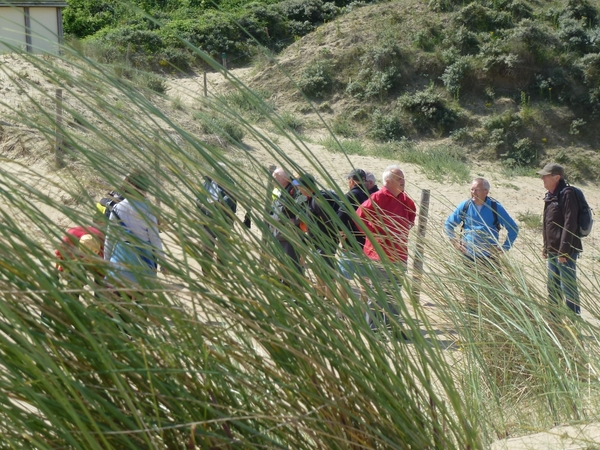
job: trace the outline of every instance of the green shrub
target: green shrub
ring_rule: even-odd
[[[468,57],[462,57],[446,68],[443,75],[440,78],[443,82],[447,90],[453,95],[458,96],[462,87],[467,80],[467,75],[471,69],[470,61]]]
[[[137,74],[133,76],[133,81],[139,86],[144,87],[150,90],[160,94],[164,94],[167,89],[166,80],[162,77],[158,75],[151,73],[143,72]]]
[[[196,115],[196,118],[201,121],[203,130],[206,134],[213,134],[225,140],[230,143],[241,143],[245,133],[243,128],[235,122],[221,116],[213,115],[208,116]]]
[[[536,163],[538,158],[538,152],[536,147],[529,138],[524,138],[518,140],[512,144],[507,152],[500,155],[508,166],[527,166]]]
[[[511,15],[505,12],[491,9],[481,5],[476,2],[471,2],[455,14],[454,20],[459,26],[463,26],[467,29],[474,32],[487,32],[494,31],[512,26],[512,20]]]
[[[457,113],[447,106],[446,102],[440,94],[436,92],[435,88],[431,86],[425,90],[417,92],[413,94],[406,94],[399,98],[398,103],[404,112],[408,114],[413,125],[418,131],[425,132],[435,130],[443,132],[447,131],[454,125],[458,118]]]
[[[388,113],[378,109],[371,115],[371,121],[368,133],[370,137],[376,140],[385,142],[387,141],[399,139],[404,136],[404,131],[399,117],[395,112]]]
[[[361,140],[353,139],[336,140],[332,137],[328,137],[319,143],[324,146],[327,150],[333,152],[342,152],[349,155],[366,155],[366,150]]]
[[[334,83],[333,70],[333,66],[331,62],[327,60],[318,60],[308,65],[304,69],[298,82],[299,87],[306,96],[310,98],[322,98],[331,92]]]
[[[430,8],[434,11],[439,12],[443,12],[452,11],[456,6],[460,6],[464,5],[464,0],[430,0],[428,4],[429,8]]]
[[[280,116],[284,124],[289,128],[297,133],[301,132],[304,126],[304,121],[293,114],[287,111]]]
[[[400,161],[420,166],[427,178],[442,182],[447,181],[460,183],[470,181],[471,177],[469,167],[464,150],[455,146],[439,145],[423,149],[418,148],[413,145],[403,145],[396,154]]]
[[[584,82],[588,87],[593,88],[600,87],[600,54],[588,54],[579,59],[576,65],[582,73]]]
[[[542,219],[540,214],[528,211],[525,213],[517,213],[517,220],[523,223],[526,228],[531,230],[538,231],[542,229]]]
[[[334,118],[331,124],[331,128],[334,134],[340,136],[347,138],[355,137],[357,134],[356,129],[356,125],[344,115],[339,115]]]

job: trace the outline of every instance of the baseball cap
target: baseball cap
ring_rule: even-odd
[[[366,174],[364,170],[360,169],[354,169],[344,177],[347,179],[352,179],[356,181],[365,181],[366,179]]]
[[[101,246],[100,239],[92,234],[85,234],[80,238],[79,243],[79,249],[89,252],[93,254],[97,254],[101,251]]]
[[[555,163],[550,163],[546,165],[541,169],[541,170],[536,173],[539,175],[559,175],[564,178],[564,170],[563,166],[560,165]]]

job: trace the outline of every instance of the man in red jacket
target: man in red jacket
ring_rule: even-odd
[[[386,168],[383,173],[384,186],[363,203],[357,211],[365,226],[374,236],[375,243],[368,237],[364,247],[364,254],[374,262],[373,269],[377,278],[371,281],[386,283],[390,282],[387,267],[393,273],[396,266],[399,272],[405,270],[408,257],[407,243],[409,230],[414,224],[416,216],[416,207],[414,202],[405,192],[405,179],[402,171],[398,165],[391,165]],[[371,328],[375,328],[372,312],[367,314],[367,320]],[[397,311],[394,305],[388,301],[387,308],[389,312],[395,315]],[[366,291],[361,288],[361,298],[366,299]],[[384,313],[383,319],[387,323],[387,318]],[[377,305],[385,309],[386,305]],[[369,306],[372,307],[372,302],[368,301]]]

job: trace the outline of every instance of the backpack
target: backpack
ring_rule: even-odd
[[[494,222],[494,226],[498,232],[501,230],[501,225],[499,221],[499,218],[497,210],[498,206],[498,202],[494,199],[488,196],[491,202],[491,207],[493,212]],[[464,224],[467,212],[469,207],[472,203],[472,198],[466,202],[462,210],[460,218],[461,218],[462,227],[461,230],[464,229]]]
[[[104,215],[106,219],[109,219],[114,207],[124,199],[122,195],[116,191],[112,191],[107,194],[107,197],[101,198],[96,205],[97,210]]]
[[[340,198],[336,192],[332,190],[321,190],[320,193],[324,198],[332,209],[336,216],[341,206],[341,202]]]
[[[565,189],[571,188],[575,192],[578,205],[578,228],[577,235],[580,237],[587,237],[591,233],[593,225],[593,213],[581,189],[573,186],[568,185]]]

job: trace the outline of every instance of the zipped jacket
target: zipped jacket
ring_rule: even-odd
[[[347,210],[346,205],[342,204],[337,213],[338,216],[343,225],[345,225],[355,238],[359,244],[361,248],[364,247],[366,238],[364,234],[357,226]],[[369,195],[362,189],[358,186],[354,186],[345,196],[348,201],[355,211],[369,198]],[[351,245],[346,245],[350,248],[351,248]]]
[[[464,220],[462,241],[469,255],[475,257],[491,257],[491,247],[500,247],[507,252],[512,246],[518,235],[519,227],[500,203],[496,201],[496,213],[493,210],[491,197],[487,197],[479,209],[471,199],[461,202],[445,222],[445,230],[447,235],[451,240],[456,237],[455,229]],[[501,245],[499,241],[499,230],[495,227],[496,220],[495,213],[497,217],[497,224],[506,228],[507,234],[506,238]]]
[[[581,238],[577,235],[579,207],[577,200],[576,194],[573,189],[569,189],[565,181],[561,179],[557,187],[554,192],[547,192],[544,199],[543,230],[544,253],[547,255],[572,255],[573,253],[582,251],[582,245]]]

